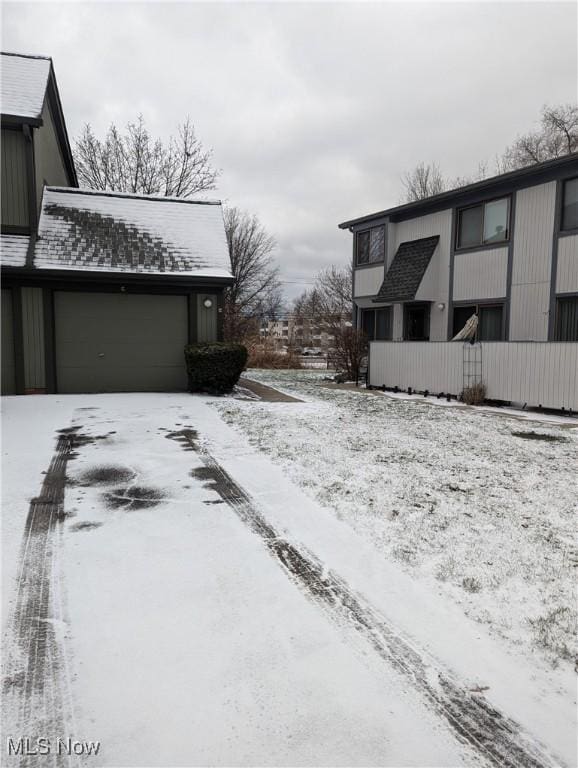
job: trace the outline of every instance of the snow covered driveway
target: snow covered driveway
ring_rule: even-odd
[[[330,765],[543,766],[572,761],[573,739],[564,697],[544,695],[544,680],[529,680],[526,668],[504,654],[456,609],[384,562],[377,550],[291,483],[280,470],[222,422],[209,399],[180,395],[104,395],[5,399],[3,426],[3,602],[5,621],[5,736],[100,741],[99,754],[85,759],[92,765],[120,766],[251,765]],[[69,759],[53,751],[48,758],[15,756],[5,762],[23,765],[67,765]],[[306,409],[308,405],[284,403],[277,408]]]

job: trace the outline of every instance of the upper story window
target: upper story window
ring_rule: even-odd
[[[356,233],[356,266],[382,262],[385,256],[385,226],[379,226]]]
[[[502,242],[509,239],[509,198],[506,197],[458,210],[457,239],[457,248],[467,248]]]
[[[561,230],[578,229],[578,177],[564,182],[563,188]]]

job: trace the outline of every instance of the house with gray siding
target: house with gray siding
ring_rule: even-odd
[[[355,325],[365,330],[370,341],[369,377],[371,385],[459,395],[469,374],[467,361],[475,352],[452,340],[473,314],[477,315],[476,366],[491,398],[557,408],[578,409],[578,154],[573,154],[488,179],[432,197],[351,219],[339,225],[353,234],[353,292]],[[544,387],[538,386],[537,378],[544,379]]]
[[[79,189],[51,58],[2,53],[1,82],[1,169],[2,199],[0,245],[2,288],[2,394],[177,390],[186,388],[183,348],[189,342],[219,340],[222,336],[223,289],[233,282],[220,202],[142,196]]]

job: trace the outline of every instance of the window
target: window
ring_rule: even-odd
[[[507,241],[509,237],[509,198],[501,198],[501,199],[462,209],[458,211],[457,248],[466,248]]]
[[[464,305],[455,307],[453,317],[453,329],[452,338],[462,329],[473,314],[478,314],[478,326],[476,336],[476,341],[500,341],[505,339],[504,317],[503,304],[496,305]]]
[[[407,303],[404,307],[404,340],[429,341],[430,304],[413,305]]]
[[[578,296],[569,298],[560,298],[557,300],[555,337],[555,341],[578,341]]]
[[[374,310],[362,310],[362,317],[361,326],[370,341],[375,340],[392,340],[392,306]]]
[[[564,182],[562,204],[562,211],[561,230],[578,229],[578,177]]]
[[[356,233],[356,265],[362,265],[384,261],[385,251],[385,227],[381,226],[360,232]]]

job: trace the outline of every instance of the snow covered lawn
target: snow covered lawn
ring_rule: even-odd
[[[298,411],[277,405],[231,402],[217,406],[224,419],[247,436],[252,444],[273,458],[306,492],[379,548],[385,558],[397,561],[407,572],[427,583],[432,591],[447,594],[469,616],[528,655],[531,665],[544,658],[551,664],[574,664],[576,657],[576,577],[578,561],[575,534],[578,491],[578,423],[571,419],[540,423],[483,410],[428,404],[419,399],[397,398],[378,393],[348,391],[324,387],[323,373],[253,370],[247,376],[309,401]]]
[[[272,403],[165,394],[3,398],[2,493],[4,736],[101,742],[98,755],[80,762],[52,754],[49,765],[140,766],[240,765],[295,766],[518,766],[542,768],[575,764],[574,684],[565,661],[556,669],[528,665],[525,653],[510,652],[443,594],[436,579],[418,579],[385,556],[386,527],[374,541],[363,519],[369,500],[354,474],[362,471],[364,438],[354,436],[350,408],[360,424],[364,409],[392,408],[382,396],[341,394],[284,378],[285,386],[310,402]],[[275,463],[219,418],[221,411],[276,457]],[[402,419],[391,418],[391,446],[379,455],[388,456],[402,440]],[[41,765],[45,762],[4,755],[4,765]],[[349,453],[350,475],[333,462]],[[404,441],[406,454],[416,456],[417,446]],[[345,498],[336,509],[331,499]],[[374,434],[374,448],[384,441]]]

